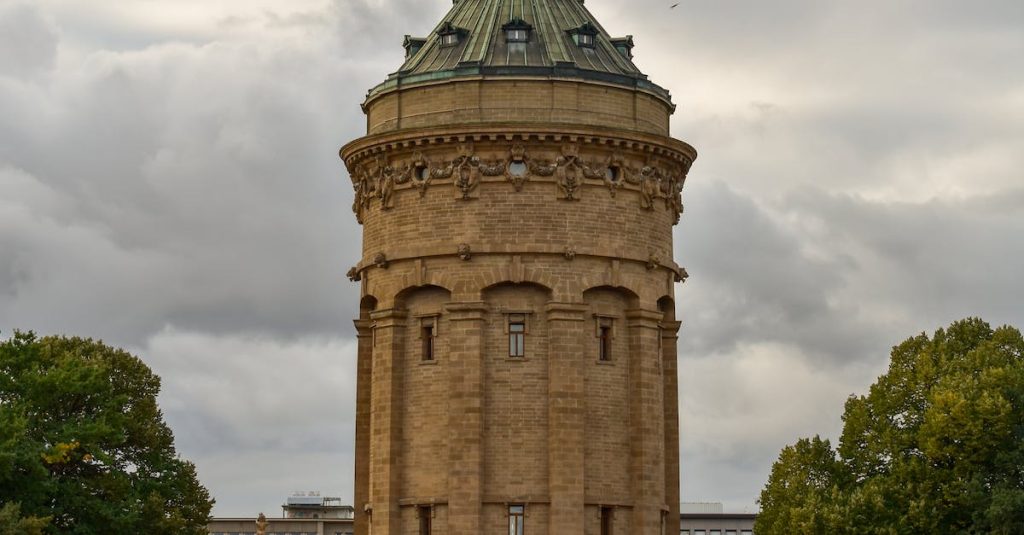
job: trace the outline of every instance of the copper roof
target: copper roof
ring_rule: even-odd
[[[669,100],[668,92],[648,80],[631,61],[632,37],[612,38],[586,8],[582,0],[455,0],[452,8],[427,38],[406,37],[407,57],[403,65],[384,82],[370,91],[370,96],[400,86],[466,76],[546,76],[562,78],[582,78],[647,90]],[[507,42],[507,29],[529,27],[526,43]],[[580,34],[593,35],[593,44],[578,42]],[[444,43],[444,35],[456,35],[456,44]]]

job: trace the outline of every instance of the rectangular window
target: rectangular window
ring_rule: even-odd
[[[508,511],[509,529],[508,535],[524,535],[525,513],[525,505],[509,505]]]
[[[694,531],[694,535],[706,535],[706,531],[701,529],[698,529]]]
[[[421,506],[417,508],[419,520],[419,535],[431,535],[431,524],[432,510],[430,506]]]
[[[580,46],[590,47],[594,47],[594,36],[587,34],[578,34],[578,42]]]
[[[442,46],[450,46],[454,45],[458,43],[458,37],[459,37],[457,33],[452,33],[448,34],[441,35],[441,42]]]
[[[507,42],[526,42],[528,37],[527,30],[523,29],[511,29],[507,31]]]
[[[421,333],[423,346],[422,347],[422,360],[427,361],[433,361],[435,357],[435,335],[433,323],[423,325]]]
[[[509,357],[521,358],[525,356],[525,336],[526,330],[525,315],[518,314],[509,315],[508,323],[509,345]]]
[[[613,507],[601,507],[601,535],[612,535],[612,531]]]
[[[743,535],[751,535],[753,534],[752,530],[742,530],[741,533]]]
[[[598,332],[599,344],[599,360],[607,362],[612,360],[612,340],[613,334],[611,322],[611,319],[607,318],[601,318]]]
[[[722,534],[721,530],[716,529],[714,530],[710,530],[710,535],[722,535]]]
[[[725,533],[727,535],[737,535],[737,531],[735,530],[726,530]]]

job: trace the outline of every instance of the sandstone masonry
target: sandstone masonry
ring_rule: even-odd
[[[566,68],[565,78],[502,64],[500,72],[488,72],[494,50],[507,45],[505,62],[512,62],[506,27],[530,27],[522,54],[544,64],[544,51],[575,46],[591,17],[578,0],[458,0],[438,31],[456,31],[420,40],[400,72],[371,92],[365,104],[368,134],[340,150],[355,187],[354,213],[363,226],[363,257],[348,276],[361,284],[356,435],[356,534],[508,534],[520,524],[524,533],[661,535],[678,532],[679,475],[674,286],[688,275],[673,262],[672,230],[683,210],[681,192],[696,151],[668,135],[668,120],[674,108],[666,93],[643,79],[616,42],[597,28],[590,68],[601,62],[609,67],[592,75]],[[424,58],[470,55],[489,48],[472,72],[459,71],[454,63],[423,73]],[[640,81],[626,85],[623,75]]]

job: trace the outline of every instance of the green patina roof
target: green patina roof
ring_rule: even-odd
[[[669,102],[670,98],[666,90],[648,81],[631,60],[632,37],[612,38],[585,7],[582,0],[455,0],[452,8],[427,38],[406,37],[407,58],[404,64],[384,82],[370,91],[370,96],[401,86],[465,76],[538,76],[586,79],[641,89],[657,94]],[[524,43],[506,42],[506,28],[530,27],[528,41]],[[446,34],[458,35],[457,45],[444,44],[442,37]],[[580,34],[593,36],[593,46],[577,43]]]

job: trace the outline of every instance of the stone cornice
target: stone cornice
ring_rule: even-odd
[[[674,138],[633,131],[581,126],[577,124],[554,125],[542,127],[530,124],[512,123],[491,124],[484,125],[456,125],[443,127],[401,130],[365,136],[349,142],[340,149],[339,155],[351,172],[354,165],[362,160],[390,152],[472,142],[530,142],[534,141],[562,143],[566,142],[639,152],[656,155],[691,164],[697,158],[697,151],[691,145]]]
[[[394,257],[387,257],[382,253],[378,253],[373,259],[365,259],[349,270],[348,277],[354,281],[360,281],[367,271],[374,268],[387,269],[406,263],[415,263],[424,261],[428,259],[448,259],[452,260],[460,258],[461,252],[454,248],[450,253],[445,253],[434,250],[412,251],[404,251],[402,255]],[[649,271],[663,270],[671,274],[675,282],[685,282],[689,275],[686,270],[671,260],[667,263],[656,259],[650,258],[645,259],[624,257],[620,255],[606,255],[594,253],[580,253],[573,251],[572,260],[590,258],[602,261],[631,263],[635,265],[642,265]],[[529,251],[473,251],[473,257],[480,257],[495,256],[506,257],[553,256],[566,257],[566,250],[544,250],[537,248]],[[382,258],[386,259],[383,263]]]

